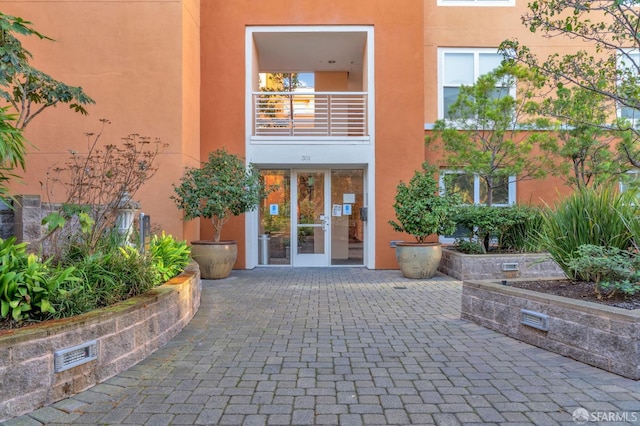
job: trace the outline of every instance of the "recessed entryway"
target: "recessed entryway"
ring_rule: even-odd
[[[309,168],[311,169],[265,169],[261,171],[265,184],[270,192],[260,209],[259,220],[259,265],[289,265],[297,267],[322,266],[364,266],[365,252],[365,234],[364,229],[366,218],[364,180],[364,169],[352,169]]]

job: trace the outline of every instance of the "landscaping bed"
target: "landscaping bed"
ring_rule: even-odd
[[[640,334],[640,309],[625,309],[584,300],[581,296],[577,299],[534,291],[516,286],[520,282],[532,284],[532,280],[508,280],[508,285],[502,285],[500,281],[463,281],[461,317],[519,340],[634,380],[640,380],[640,346],[638,342]],[[538,279],[539,285],[548,289],[555,287]],[[576,288],[569,288],[574,294],[578,294]],[[554,282],[562,282],[554,278]]]
[[[3,385],[3,393],[0,399],[0,421],[29,412],[89,388],[127,369],[143,359],[174,337],[194,316],[200,304],[201,286],[200,273],[196,263],[191,263],[184,273],[143,294],[107,307],[73,317],[43,322],[26,327],[0,331],[0,381]]]
[[[606,297],[598,298],[594,290],[594,283],[582,281],[560,280],[535,280],[525,281],[518,280],[510,282],[508,280],[508,285],[515,287],[579,300],[597,303],[629,310],[640,309],[640,294],[626,295],[622,293],[618,293],[612,297],[608,298]]]

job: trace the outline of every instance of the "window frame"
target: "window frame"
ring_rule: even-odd
[[[638,113],[634,115],[634,118],[622,117],[622,112],[623,106],[616,102],[616,117],[619,119],[625,119],[634,125],[640,124],[640,108],[634,110]],[[634,49],[622,49],[626,54],[633,55],[637,55],[637,61],[635,64],[636,68],[640,68],[640,49]],[[618,53],[616,61],[616,69],[619,70],[621,69],[622,54]],[[638,73],[640,77],[640,69]],[[628,108],[627,106],[623,108]]]
[[[631,180],[629,181],[640,181],[640,169],[632,169],[627,171],[624,173],[630,176],[633,175],[633,177],[629,179]],[[620,193],[623,193],[629,189],[630,185],[626,181],[625,183],[622,179],[618,181],[618,185]]]
[[[481,54],[500,54],[497,48],[438,48],[437,80],[438,88],[437,86],[438,106],[437,111],[438,119],[446,119],[445,114],[444,100],[445,76],[445,67],[446,63],[445,59],[447,54],[473,54],[473,85],[480,75],[480,61],[479,59]],[[509,88],[509,95],[515,98],[516,94],[516,85]],[[454,86],[446,86],[450,88]],[[503,86],[495,86],[498,87],[505,87]]]
[[[491,207],[508,207],[516,204],[516,187],[517,189],[516,180],[517,182],[516,176],[509,176],[508,181],[508,204],[499,203],[499,204],[494,203]],[[463,170],[455,169],[440,169],[438,179],[439,183],[440,193],[444,194],[446,190],[444,180],[446,175],[451,174],[467,174]],[[473,197],[474,201],[473,205],[486,205],[479,203],[480,197],[480,178],[478,174],[474,174],[474,178]],[[442,243],[449,244],[454,244],[457,237],[451,236],[440,235],[438,240]]]
[[[516,191],[517,187],[516,182],[516,176],[513,175],[508,178],[507,192],[508,190],[508,200],[507,204],[503,203],[493,203],[492,207],[508,207],[516,204]],[[444,179],[446,175],[453,174],[463,175],[468,174],[465,171],[457,169],[448,169],[444,168],[439,170],[439,178],[438,176],[440,193],[444,194],[446,190]],[[480,189],[481,185],[479,174],[474,174],[473,189],[473,205],[485,205],[484,203],[480,203],[480,199],[481,193]]]

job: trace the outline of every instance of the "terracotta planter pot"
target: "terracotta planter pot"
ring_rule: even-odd
[[[400,242],[396,244],[396,258],[400,269],[404,277],[415,279],[423,279],[433,277],[438,268],[442,255],[442,243],[420,243]]]
[[[210,241],[191,241],[191,254],[193,259],[199,264],[202,279],[220,279],[228,277],[237,259],[237,241],[222,241],[218,242]]]

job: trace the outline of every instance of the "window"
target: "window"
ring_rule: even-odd
[[[621,178],[619,184],[620,192],[624,192],[632,189],[636,190],[640,189],[640,170],[631,170],[626,172]]]
[[[515,6],[515,0],[437,0],[437,6],[500,6]]]
[[[488,190],[486,182],[477,175],[466,174],[462,171],[448,170],[441,170],[439,179],[441,190],[448,192],[453,191],[459,194],[464,204],[487,204]],[[495,185],[492,194],[492,206],[507,206],[515,203],[515,195],[516,189],[515,180],[515,176],[508,178],[504,178],[500,185]]]
[[[450,170],[441,170],[439,176],[439,181],[440,187],[443,192],[454,191],[460,194],[463,204],[486,204],[488,192],[486,183],[476,175],[467,174],[462,171]],[[493,191],[493,196],[492,205],[498,207],[504,207],[510,205],[515,204],[515,194],[516,190],[515,179],[515,175],[502,181],[504,184],[496,187]],[[460,225],[452,235],[440,235],[440,242],[445,243],[454,243],[457,238],[465,237],[469,234],[469,230]]]
[[[624,77],[624,81],[628,81],[630,85],[634,85],[639,82],[633,80],[638,78],[640,67],[640,52],[636,51],[628,51],[618,57],[618,68],[621,72],[626,73],[626,77]],[[633,108],[628,106],[619,105],[617,112],[619,118],[627,119],[637,123],[640,118],[640,109]]]
[[[449,118],[448,112],[450,107],[456,100],[460,91],[460,87],[464,85],[469,86],[473,84],[480,75],[490,72],[501,65],[503,58],[495,49],[439,49],[439,98],[438,114],[439,118]],[[498,86],[496,92],[497,94],[502,91],[506,87]]]

